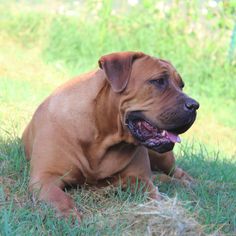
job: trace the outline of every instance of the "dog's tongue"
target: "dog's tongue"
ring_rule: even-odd
[[[181,141],[180,137],[178,135],[173,133],[166,130],[162,130],[161,134],[159,130],[155,127],[149,124],[148,122],[144,121],[139,121],[137,124],[140,131],[142,131],[143,136],[147,139],[155,137],[159,138],[164,137],[174,143],[180,143]]]
[[[180,143],[181,141],[180,137],[178,135],[171,132],[165,130],[165,135],[171,142],[176,143]]]

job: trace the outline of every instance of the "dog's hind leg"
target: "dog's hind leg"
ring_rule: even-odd
[[[32,145],[33,140],[32,127],[31,129],[32,123],[30,122],[25,129],[22,135],[22,142],[24,146],[24,151],[26,159],[29,160],[31,159],[32,149],[32,147],[33,143]]]

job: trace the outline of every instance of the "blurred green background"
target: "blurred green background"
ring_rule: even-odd
[[[0,110],[1,126],[13,119],[19,123],[21,118],[32,114],[37,105],[58,85],[74,76],[92,69],[97,66],[97,62],[100,56],[114,51],[137,50],[162,58],[170,60],[181,74],[186,84],[185,91],[199,101],[201,105],[197,121],[191,131],[188,132],[187,137],[205,143],[211,148],[219,150],[234,156],[236,152],[236,75],[235,42],[236,33],[234,29],[236,20],[235,12],[236,8],[236,1],[210,1],[206,0],[184,1],[173,0],[165,1],[138,0],[118,1],[55,1],[31,0],[33,1],[0,1],[0,99],[1,105]]]

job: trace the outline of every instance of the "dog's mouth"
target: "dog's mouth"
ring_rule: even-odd
[[[161,129],[160,129],[156,126],[152,125],[151,122],[147,121],[148,120],[138,118],[136,119],[128,119],[130,118],[126,119],[126,124],[127,126],[134,138],[138,140],[140,144],[141,144],[160,153],[166,152],[172,150],[174,146],[175,143],[179,143],[182,141],[181,140],[177,133],[171,132],[167,130]]]

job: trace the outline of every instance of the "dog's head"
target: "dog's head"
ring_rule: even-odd
[[[164,60],[149,56],[140,52],[122,52],[120,53],[114,53],[101,57],[99,64],[100,68],[104,70],[107,79],[113,91],[121,96],[119,105],[123,124],[136,140],[141,144],[160,153],[166,152],[172,150],[176,142],[181,142],[178,135],[189,129],[194,122],[196,117],[196,111],[199,107],[198,102],[188,96],[182,91],[184,84],[180,76],[171,63]]]

